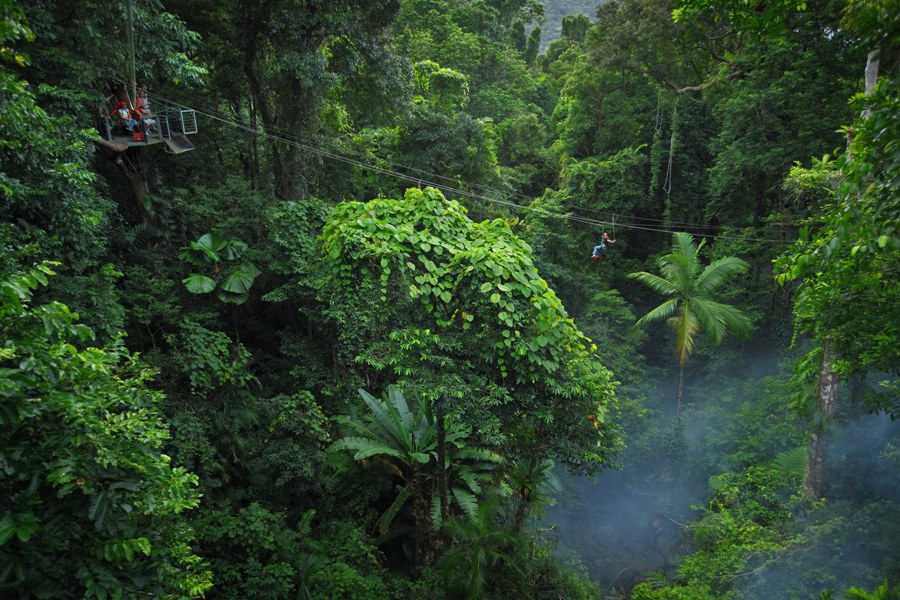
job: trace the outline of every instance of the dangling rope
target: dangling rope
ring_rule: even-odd
[[[130,60],[131,95],[136,97],[136,84],[135,47],[133,25],[134,18],[133,15],[133,5],[132,0],[128,0],[127,5],[127,13],[128,25],[127,34],[129,48]],[[129,97],[129,104],[131,107],[131,101]]]
[[[660,134],[661,130],[661,95],[657,95],[657,104],[655,122],[655,132]]]
[[[673,108],[673,113],[671,123],[671,133],[668,163],[665,180],[663,185],[663,189],[666,193],[667,206],[672,187],[672,178],[673,160],[676,137],[676,121],[678,98]]]

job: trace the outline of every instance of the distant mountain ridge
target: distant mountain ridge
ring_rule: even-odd
[[[550,43],[560,38],[561,30],[561,22],[566,15],[583,14],[589,17],[592,21],[596,20],[596,8],[607,0],[543,0],[545,19],[542,29],[541,44],[540,49],[542,53]]]

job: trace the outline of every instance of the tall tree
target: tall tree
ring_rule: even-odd
[[[399,0],[342,0],[330,2],[311,2],[303,0],[275,0],[263,2],[236,0],[211,3],[205,0],[191,0],[174,7],[187,23],[211,38],[203,58],[213,63],[212,75],[223,96],[211,99],[224,109],[233,111],[236,119],[245,122],[254,130],[260,127],[274,135],[268,146],[272,178],[256,172],[261,163],[256,155],[249,157],[251,178],[272,182],[274,194],[278,199],[291,199],[309,195],[310,170],[295,141],[308,142],[311,135],[318,133],[322,125],[323,109],[331,92],[341,95],[335,84],[343,77],[353,73],[370,71],[381,63],[393,65],[393,60],[380,54],[385,45],[380,42],[400,5]],[[372,94],[368,99],[373,105],[379,94]]]
[[[714,223],[749,226],[757,223],[782,204],[780,184],[795,161],[832,151],[841,141],[832,123],[840,122],[846,114],[846,97],[851,94],[859,72],[852,66],[856,56],[863,56],[840,21],[843,2],[827,0],[809,4],[795,0],[776,0],[755,5],[715,0],[675,0],[673,15],[677,23],[686,27],[686,37],[694,43],[701,67],[699,84],[681,89],[703,92],[718,130],[709,143],[713,163],[709,169],[706,217]],[[807,109],[812,105],[819,107],[815,114]]]
[[[435,401],[446,406],[447,413],[472,426],[477,445],[498,450],[508,460],[519,459],[537,470],[547,457],[557,459],[580,471],[594,471],[610,464],[619,447],[618,428],[610,419],[615,384],[594,353],[596,349],[576,328],[553,291],[537,274],[529,247],[500,219],[475,224],[456,201],[447,201],[436,189],[409,189],[402,200],[382,198],[365,203],[343,203],[331,214],[321,237],[326,269],[320,293],[339,332],[339,360],[367,366],[366,376],[388,385],[398,379],[411,380],[425,389],[431,382]],[[421,367],[440,376],[430,381]],[[428,359],[409,361],[404,358],[428,355]],[[596,427],[587,416],[595,414]]]
[[[713,262],[701,270],[702,264],[699,254],[706,240],[697,245],[690,234],[679,232],[674,234],[672,252],[661,257],[657,263],[662,276],[644,272],[631,273],[629,277],[670,298],[638,320],[635,326],[642,326],[655,321],[665,320],[667,325],[672,328],[676,336],[675,351],[679,367],[679,378],[676,409],[676,417],[680,416],[683,394],[684,366],[694,347],[695,335],[702,327],[710,339],[716,344],[720,343],[726,333],[730,332],[742,335],[748,334],[751,328],[750,319],[735,307],[712,300],[715,293],[729,277],[749,270],[749,264],[735,257],[724,257]]]
[[[900,290],[897,265],[900,254],[900,186],[897,111],[900,65],[895,45],[900,35],[900,13],[877,1],[849,2],[845,12],[844,26],[856,34],[867,55],[864,73],[865,90],[851,100],[860,117],[847,129],[847,152],[834,163],[816,163],[812,169],[794,169],[788,179],[789,188],[806,187],[816,191],[816,224],[820,226],[812,233],[805,230],[793,248],[780,259],[779,283],[800,280],[793,314],[799,331],[812,333],[819,344],[821,359],[816,386],[818,416],[811,430],[803,492],[808,499],[819,500],[825,492],[825,429],[836,411],[838,379],[872,371],[889,374],[884,383],[888,389],[897,389],[897,357],[900,347],[900,323],[896,317]],[[895,394],[880,406],[895,415],[900,411]]]

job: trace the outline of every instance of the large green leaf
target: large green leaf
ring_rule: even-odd
[[[385,535],[394,519],[408,499],[410,495],[410,490],[408,485],[400,490],[397,496],[389,507],[378,520],[376,524],[381,535]]]
[[[236,270],[232,272],[224,278],[221,284],[222,289],[228,292],[239,294],[247,293],[251,288],[256,277],[260,271],[250,263],[244,263]]]
[[[238,266],[238,270],[254,278],[261,274],[263,272],[252,263],[248,261],[244,261]]]
[[[182,248],[179,258],[198,266],[204,266],[220,262],[222,258],[220,253],[227,245],[228,241],[219,234],[211,233],[207,233],[201,237],[198,241],[192,243],[188,246]]]
[[[10,540],[16,534],[16,527],[12,515],[8,514],[1,519],[0,520],[0,546],[1,546]]]
[[[402,448],[406,451],[414,451],[416,446],[409,431],[403,424],[400,416],[396,409],[388,402],[376,398],[361,388],[359,393],[369,408],[378,423],[390,439],[390,443],[397,448]]]
[[[400,390],[394,386],[388,388],[388,396],[391,403],[394,407],[402,423],[407,429],[411,429],[413,426],[413,417],[404,396]]]
[[[208,266],[213,263],[217,262],[217,257],[210,258],[206,250],[195,247],[195,242],[190,246],[181,247],[182,252],[178,254],[179,259],[194,265],[202,267]]]
[[[226,260],[236,260],[243,256],[249,246],[243,241],[235,239],[232,239],[227,241],[223,249],[223,253]]]
[[[219,233],[213,232],[205,234],[196,242],[191,244],[192,247],[206,251],[213,254],[217,255],[229,245],[230,241]]]
[[[215,288],[217,283],[212,278],[199,274],[190,274],[188,277],[182,280],[188,291],[195,294],[211,293]]]
[[[413,452],[409,456],[417,462],[421,464],[427,464],[431,459],[431,455],[427,453]]]
[[[243,304],[249,298],[249,294],[243,293],[236,293],[224,291],[221,291],[218,297],[220,301],[237,305]]]
[[[371,439],[360,437],[345,437],[333,443],[328,449],[328,452],[332,452],[344,450],[355,451],[354,460],[363,460],[372,456],[384,455],[401,459],[405,458],[402,452],[387,445]]]

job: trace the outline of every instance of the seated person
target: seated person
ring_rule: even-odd
[[[155,131],[156,120],[148,118],[152,113],[149,101],[143,88],[139,88],[137,93],[135,114],[140,118],[148,131]]]
[[[137,123],[131,110],[127,107],[127,103],[124,101],[117,101],[115,109],[112,115],[114,128],[124,129],[129,134],[133,134],[135,130]]]

